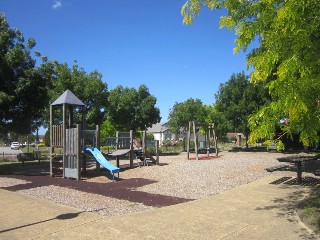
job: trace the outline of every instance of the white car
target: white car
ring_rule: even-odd
[[[11,149],[19,149],[20,147],[20,146],[19,142],[12,142],[11,145]]]

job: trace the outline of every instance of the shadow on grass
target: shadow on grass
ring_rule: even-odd
[[[286,218],[290,222],[295,222],[297,221],[294,216],[297,214],[302,222],[307,226],[313,230],[315,234],[308,234],[306,230],[302,228],[299,230],[301,233],[301,238],[306,239],[319,239],[320,229],[320,179],[312,177],[306,177],[302,178],[302,182],[299,184],[296,178],[292,177],[282,177],[270,183],[271,184],[278,185],[282,188],[288,188],[294,185],[303,187],[301,189],[294,192],[290,194],[283,198],[276,198],[273,200],[274,204],[263,208],[258,208],[255,210],[267,210],[278,209],[278,217],[282,217]]]
[[[34,160],[32,161],[28,161],[24,162],[24,166],[23,167],[22,162],[14,161],[16,162],[2,162],[0,165],[0,175],[16,174],[17,175],[48,175],[50,171],[50,164],[49,160],[42,160],[41,159],[40,164],[38,160]]]
[[[255,209],[258,211],[268,211],[275,210],[275,213],[278,218],[282,218],[286,219],[286,221],[293,223],[298,223],[300,218],[300,220],[304,222],[309,228],[311,226],[302,218],[300,216],[299,211],[300,207],[300,203],[304,198],[308,192],[308,190],[306,189],[302,189],[293,192],[282,198],[274,198],[272,202],[274,203],[264,207],[258,208]],[[315,228],[313,227],[314,232],[313,233],[309,232],[307,228],[303,227],[300,227],[297,232],[299,232],[300,238],[303,239],[308,239],[312,240],[319,239],[319,235]]]
[[[320,185],[317,185],[311,189],[309,196],[299,203],[298,207],[300,211],[298,211],[300,218],[309,226],[315,231],[320,234]]]

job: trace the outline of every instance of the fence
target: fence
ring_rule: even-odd
[[[8,161],[12,161],[17,160],[17,155],[20,153],[8,153],[2,152],[1,155],[0,159],[3,161],[8,160]]]
[[[2,152],[0,157],[0,161],[12,161],[21,160],[25,155],[28,159],[29,160],[38,160],[42,159],[41,152],[39,151],[34,151],[30,153],[8,153]]]

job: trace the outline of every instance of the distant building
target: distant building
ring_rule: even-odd
[[[39,139],[40,144],[41,143],[44,143],[45,139],[45,135],[38,135]]]
[[[245,137],[243,133],[232,132],[228,132],[226,138],[227,136],[227,141],[229,142],[233,142],[238,145],[240,146],[241,144],[241,142],[244,138],[245,140]]]
[[[159,141],[159,145],[162,145],[164,140],[171,140],[175,141],[179,139],[179,136],[178,136],[172,132],[168,124],[163,122],[162,123],[158,123],[154,124],[149,128],[147,130],[147,134],[153,134],[154,138],[154,140],[158,140]]]

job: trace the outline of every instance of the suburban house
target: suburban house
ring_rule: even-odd
[[[45,139],[45,135],[38,135],[39,139],[40,144],[41,143],[44,143]]]
[[[147,130],[147,134],[153,134],[154,136],[154,140],[158,140],[159,141],[159,145],[161,146],[165,140],[170,140],[175,141],[179,139],[170,129],[168,123],[162,122],[163,123],[158,123],[154,124],[149,128]]]

